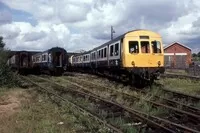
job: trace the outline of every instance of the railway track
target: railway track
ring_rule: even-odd
[[[39,80],[33,81],[33,78],[29,78],[22,76],[21,75],[21,79],[26,81],[27,82],[28,82],[37,87],[40,88],[41,91],[44,91],[60,99],[65,102],[69,103],[72,106],[77,110],[81,111],[84,115],[86,114],[91,117],[95,120],[99,122],[105,126],[105,127],[109,129],[108,131],[111,132],[123,133],[123,131],[112,125],[106,122],[98,116],[89,110],[84,108],[76,103],[77,102],[73,102],[73,101],[61,96],[61,93],[65,92],[61,89],[56,91],[62,92],[60,93],[55,93],[55,91],[54,90],[50,90],[49,87],[45,86],[44,87],[44,81]],[[66,93],[68,92],[67,90]],[[41,85],[42,83],[43,85]],[[75,93],[74,95],[76,95]]]
[[[200,98],[199,96],[191,95],[183,93],[176,91],[171,90],[173,89],[165,88],[164,85],[156,83],[154,83],[154,85],[160,87],[159,89],[162,89],[164,93],[171,95],[172,95],[173,98],[177,98],[176,99],[172,101],[171,99],[166,99],[164,98],[162,99],[169,103],[177,103],[176,101],[181,99],[181,98],[185,100],[183,101],[190,102],[191,106],[193,105],[191,104],[198,104],[200,102]],[[97,78],[96,76],[83,74],[77,73],[74,74],[72,73],[69,74],[68,72],[69,77],[70,75],[73,76],[77,76],[77,75],[86,77],[92,79],[90,80]],[[129,86],[134,90],[136,90],[142,93],[147,93],[146,89],[138,89],[134,87]],[[120,81],[120,84],[123,83],[123,85],[127,86],[127,83],[122,81]],[[181,104],[181,106],[185,106],[187,104]],[[115,78],[114,81],[116,81]],[[104,75],[99,75],[102,76]],[[114,82],[117,83],[119,82]]]
[[[177,115],[175,116],[177,117],[181,117],[186,115],[187,117],[186,121],[188,118],[192,123],[197,125],[198,127],[198,123],[200,119],[199,112],[200,114],[200,110],[197,108],[193,107],[183,104],[177,102],[169,99],[163,98],[162,97],[162,102],[164,99],[164,103],[154,102],[157,100],[161,101],[159,96],[155,96],[154,100],[152,101],[153,100],[148,100],[142,99],[145,101],[153,105],[154,106],[159,107],[163,107],[170,110],[174,112],[173,114]],[[139,97],[135,96],[136,95],[131,95],[127,93],[125,93],[121,91],[120,92],[118,91],[117,93],[123,94],[123,97],[127,97],[123,99],[125,100],[128,99],[136,100],[135,99],[139,100]],[[175,105],[179,107],[181,106],[182,109],[181,110],[176,107],[172,107]],[[110,89],[111,88],[106,88],[108,91],[108,89],[116,92],[116,90]],[[179,118],[180,121],[176,121],[178,122],[182,121],[182,122],[185,120],[182,120]],[[96,82],[93,87],[94,89],[96,85],[97,86]],[[106,87],[100,86],[100,88],[104,88]],[[89,84],[94,84],[91,82],[89,82]],[[191,124],[188,122],[183,122],[186,123]],[[84,81],[81,79],[79,79],[80,82],[80,80]],[[89,81],[85,81],[83,82],[87,82]],[[171,117],[170,119],[172,119]]]
[[[185,131],[194,132],[198,132],[197,130],[184,126],[183,125],[172,122],[171,122],[168,120],[154,116],[144,113],[141,112],[133,109],[126,106],[124,107],[127,108],[131,110],[135,110],[133,111],[136,112],[144,117],[148,118],[149,120],[149,117],[151,121],[153,120],[158,126],[161,122],[162,124],[166,129],[167,127],[169,131],[167,132],[171,131],[169,132],[178,132]],[[65,81],[68,82],[80,88],[82,89],[80,90],[84,90],[86,93],[94,95],[94,93],[91,93],[93,92],[87,90],[85,87],[81,86],[76,83],[69,81]],[[126,95],[126,99],[128,96],[128,99],[133,99],[133,96],[131,96],[127,94]],[[181,112],[183,114],[185,114],[185,112],[183,111],[173,109],[175,110],[175,111],[180,113]],[[188,115],[194,118],[195,116],[196,118],[196,115],[188,114],[186,113]],[[160,104],[159,104],[157,102],[157,106],[164,106]],[[99,97],[98,95],[95,96]],[[125,95],[124,92],[123,95]],[[152,100],[151,103],[152,105]],[[123,105],[118,105],[121,106]],[[118,102],[117,104],[119,104]],[[165,106],[166,106],[165,104],[164,107]],[[197,117],[199,117],[198,115]],[[171,108],[172,110],[172,107]]]

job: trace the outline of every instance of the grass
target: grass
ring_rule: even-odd
[[[42,94],[42,95],[35,91],[30,89],[24,94],[20,94],[20,98],[24,99],[21,105],[20,109],[21,110],[7,119],[4,120],[0,125],[0,132],[4,133],[28,133],[26,132],[33,133],[63,133],[84,132],[105,132],[105,129],[100,129],[99,124],[85,115],[80,114],[80,112],[76,110],[67,104],[61,102],[59,107],[55,104],[50,100],[49,101],[49,96]],[[27,99],[26,95],[31,93],[31,97]],[[54,99],[53,97],[50,98]]]
[[[166,69],[165,73],[170,74],[177,74],[184,75],[188,75],[188,74],[185,70],[173,69]]]
[[[16,133],[25,133],[29,132],[40,133],[53,133],[57,132],[62,133],[67,132],[69,133],[76,132],[74,131],[79,128],[76,127],[82,127],[81,125],[75,117],[71,114],[67,108],[60,108],[56,106],[49,101],[47,96],[43,96],[39,95],[40,96],[33,96],[37,99],[33,99],[25,101],[24,102],[21,107],[21,111],[13,117],[11,119],[12,126],[11,128],[11,132],[13,131]],[[7,125],[11,125],[10,123]]]
[[[156,108],[152,106],[153,105],[147,103],[145,100],[150,100],[156,95],[161,95],[162,93],[162,91],[157,88],[156,87],[149,91],[150,92],[146,94],[148,95],[144,95],[136,92],[127,87],[123,87],[122,89],[121,85],[110,85],[112,83],[108,83],[109,85],[108,85],[105,83],[99,83],[97,80],[99,79],[95,79],[92,83],[94,83],[95,87],[92,88],[94,89],[91,89],[92,87],[87,87],[88,90],[103,97],[107,99],[114,100],[118,103],[125,105],[129,107],[135,108],[146,113],[153,115],[160,115],[158,116],[164,115],[168,112],[164,110],[166,109]],[[79,79],[75,77],[71,77],[67,76],[69,77],[60,77],[52,80],[57,81],[59,81],[59,83],[65,86],[66,83],[64,79],[66,79],[72,81],[78,82],[80,83]],[[135,99],[135,101],[131,100],[125,100],[121,93],[116,93],[116,91],[123,92],[127,94],[130,94],[137,97],[140,97],[139,101]],[[101,87],[97,87],[96,85],[106,86],[110,86],[109,89],[108,89]],[[84,82],[80,84],[85,85],[90,85],[91,86],[91,83]],[[103,82],[102,80],[101,82]]]
[[[159,83],[164,84],[166,88],[176,91],[177,91],[188,94],[196,95],[200,95],[200,81],[195,81],[187,79],[183,79],[169,78],[163,78],[164,79],[160,79],[160,81],[158,81]]]

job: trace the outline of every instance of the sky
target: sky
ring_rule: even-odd
[[[114,38],[128,31],[136,29],[145,29],[152,30],[158,33],[162,36],[163,42],[165,45],[175,42],[179,42],[193,49],[193,52],[200,52],[200,1],[198,0],[135,0],[66,0],[0,0],[0,36],[3,36],[6,47],[12,50],[23,50],[42,51],[50,48],[56,46],[62,47],[71,52],[76,52],[82,50],[89,50],[110,40],[110,27],[113,26],[115,31]]]

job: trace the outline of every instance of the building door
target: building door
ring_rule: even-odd
[[[186,61],[187,57],[187,53],[176,53],[175,58],[176,56],[176,66],[175,67],[179,69],[183,69],[187,68],[187,64]]]

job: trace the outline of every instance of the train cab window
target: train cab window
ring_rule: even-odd
[[[144,53],[150,53],[149,41],[141,41],[141,52]]]
[[[115,45],[115,53],[114,51],[116,57],[117,55],[118,57],[119,51],[119,43],[118,43],[116,44]]]
[[[111,45],[110,48],[110,56],[113,56],[114,55],[113,51],[114,53],[114,45]]]
[[[161,43],[158,41],[153,41],[151,42],[152,48],[153,51],[151,52],[156,53],[161,53]]]
[[[107,48],[104,48],[104,57],[107,57]]]
[[[129,41],[129,53],[139,53],[139,45],[137,41]]]

